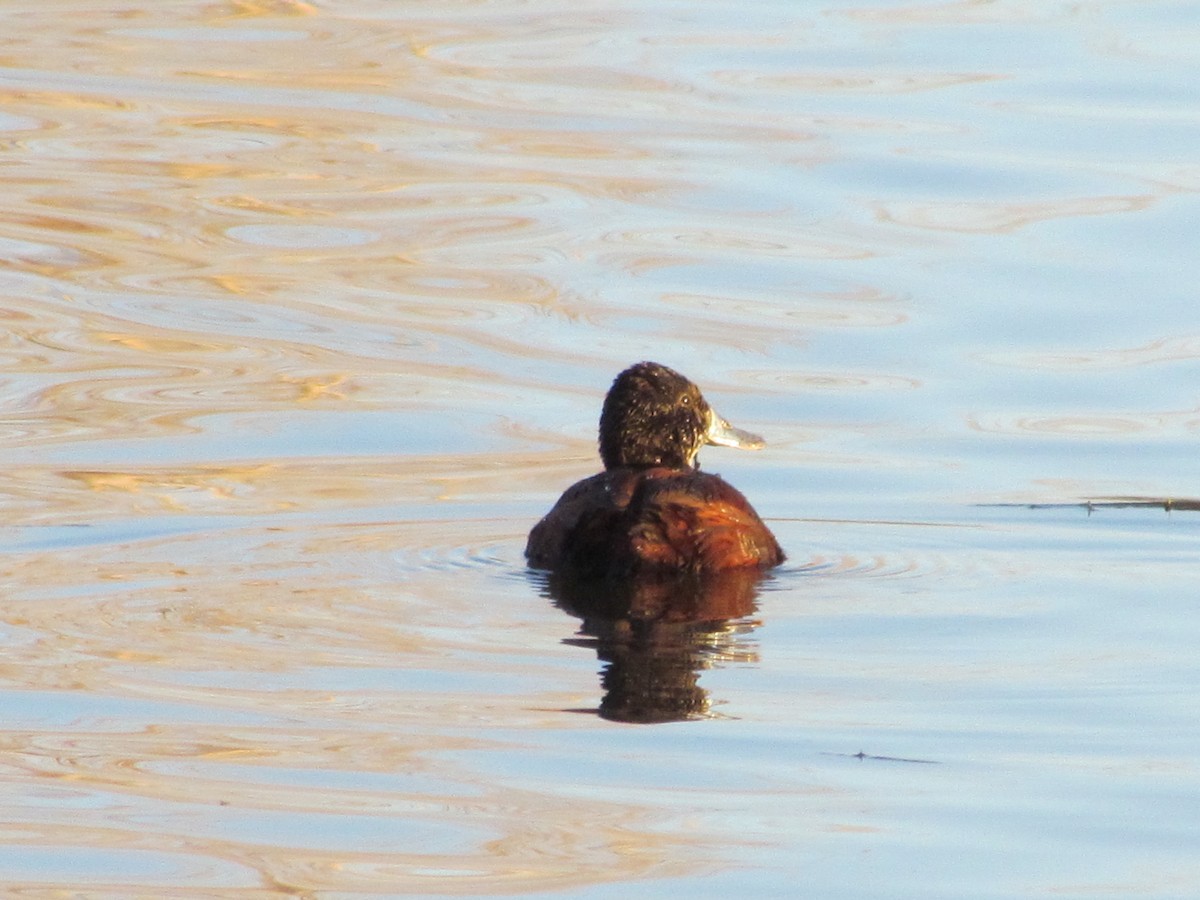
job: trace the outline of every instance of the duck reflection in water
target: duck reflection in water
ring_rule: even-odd
[[[597,638],[598,653],[610,663],[605,675],[606,698],[601,713],[625,720],[656,721],[702,715],[708,704],[697,682],[697,668],[710,654],[699,649],[729,630],[728,623],[752,613],[756,586],[764,571],[785,560],[779,544],[743,495],[717,475],[699,472],[697,456],[704,443],[759,450],[763,439],[732,426],[713,411],[693,382],[666,366],[645,361],[620,372],[606,396],[600,419],[599,449],[605,471],[572,485],[532,531],[525,550],[530,566],[552,571],[547,589],[563,608],[584,620],[583,632]]]
[[[706,690],[699,684],[700,672],[720,662],[756,660],[754,648],[744,637],[757,623],[752,620],[761,573],[757,570],[735,569],[699,577],[688,575],[654,577],[638,576],[623,580],[587,580],[550,574],[546,591],[559,607],[582,620],[577,636],[566,642],[593,648],[604,665],[602,677],[603,696],[598,712],[603,718],[630,723],[660,723],[708,716],[711,704]]]

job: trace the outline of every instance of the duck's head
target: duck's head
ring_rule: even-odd
[[[641,362],[626,369],[617,376],[605,399],[600,419],[599,450],[605,469],[621,467],[643,468],[659,466],[674,468],[692,468],[700,449],[705,443],[758,450],[764,445],[762,438],[731,426],[710,407],[695,384],[674,370],[654,362]]]

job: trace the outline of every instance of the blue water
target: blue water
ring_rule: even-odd
[[[117,10],[82,0],[34,4],[6,4],[0,151],[8,197],[0,214],[0,488],[2,893],[185,896],[798,896],[860,898],[1195,897],[1200,883],[1199,626],[1190,589],[1198,564],[1200,314],[1194,294],[1200,179],[1200,27],[1189,3],[624,3],[584,10],[559,4],[255,3]],[[521,557],[526,532],[568,484],[596,470],[595,419],[611,377],[644,357],[685,371],[725,418],[768,439],[757,455],[708,447],[701,459],[748,495],[787,549],[790,560],[719,621],[654,629],[641,644],[602,617],[578,618]],[[613,721],[623,690],[677,703],[650,725]]]

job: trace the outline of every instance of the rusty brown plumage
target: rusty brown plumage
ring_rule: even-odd
[[[531,532],[525,552],[531,567],[570,571],[584,577],[621,576],[651,571],[708,573],[737,568],[770,568],[786,558],[774,536],[741,493],[718,476],[701,472],[693,464],[702,443],[716,442],[753,447],[761,446],[761,439],[734,429],[714,414],[693,383],[672,370],[652,363],[641,363],[620,374],[605,400],[600,443],[606,471],[573,484]]]

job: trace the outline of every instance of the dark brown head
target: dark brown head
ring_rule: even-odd
[[[693,467],[700,448],[706,443],[753,449],[763,447],[762,438],[732,427],[715,413],[703,398],[698,387],[678,372],[654,362],[643,362],[631,366],[617,376],[605,399],[600,419],[599,450],[606,470],[621,467],[645,468],[657,466],[682,469]]]

